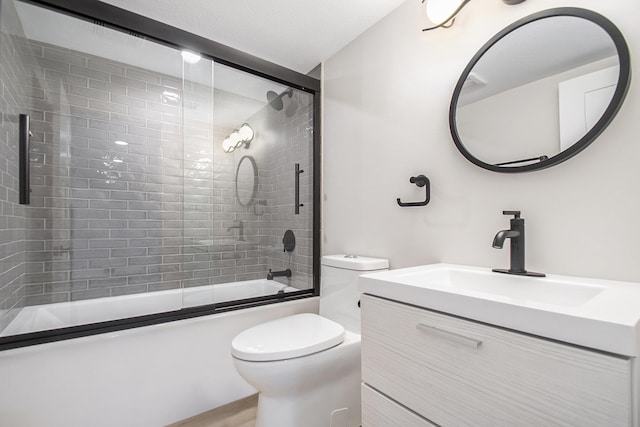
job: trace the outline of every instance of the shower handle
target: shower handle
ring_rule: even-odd
[[[19,117],[19,194],[19,204],[28,205],[30,204],[30,164],[29,160],[30,146],[30,138],[31,134],[30,129],[30,118],[28,114],[20,114]]]
[[[300,209],[299,208],[304,206],[305,205],[300,203],[300,174],[305,172],[303,171],[305,170],[300,169],[300,164],[296,162],[295,167],[295,214],[298,215],[300,211]]]

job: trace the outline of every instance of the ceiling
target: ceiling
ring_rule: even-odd
[[[291,69],[306,74],[345,46],[363,32],[406,0],[197,0],[101,0],[107,3],[168,24]]]

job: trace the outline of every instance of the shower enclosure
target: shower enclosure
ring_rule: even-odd
[[[34,1],[0,0],[0,66],[2,121],[0,125],[0,202],[0,348],[9,348],[316,295],[319,290],[318,124],[319,82],[313,79],[97,1]]]

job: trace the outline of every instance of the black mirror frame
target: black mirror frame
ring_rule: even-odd
[[[236,198],[239,204],[244,207],[249,206],[255,201],[255,197],[257,193],[258,181],[258,170],[257,165],[255,160],[252,156],[246,155],[239,160],[236,170],[235,182]],[[242,203],[242,202],[239,196],[238,187],[238,176],[240,168],[244,160],[249,160],[253,169],[253,188],[252,193],[247,203]]]
[[[502,30],[489,40],[473,57],[462,73],[457,83],[453,93],[449,111],[449,126],[455,145],[465,158],[479,167],[496,172],[510,173],[531,171],[545,169],[565,161],[582,151],[596,139],[607,127],[620,109],[628,91],[631,78],[630,55],[627,44],[621,31],[609,20],[600,14],[586,9],[566,7],[567,8],[554,8],[532,14],[517,21]],[[616,48],[620,64],[620,72],[618,82],[611,101],[602,116],[590,130],[580,139],[567,149],[547,159],[534,164],[519,166],[502,167],[483,162],[472,155],[464,146],[457,130],[455,115],[459,97],[466,79],[473,68],[480,59],[491,47],[508,34],[529,23],[554,16],[569,16],[582,18],[590,21],[600,26],[611,38]]]

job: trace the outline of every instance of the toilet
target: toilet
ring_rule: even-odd
[[[235,366],[239,374],[259,392],[256,427],[355,427],[361,425],[360,384],[361,380],[360,345],[360,323],[358,277],[363,273],[388,269],[388,261],[383,259],[345,255],[322,256],[321,270],[320,314],[305,313],[284,317],[255,326],[242,332],[233,339],[231,350]]]

